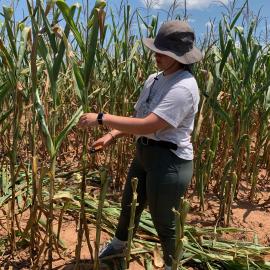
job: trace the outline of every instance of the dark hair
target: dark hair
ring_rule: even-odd
[[[184,64],[180,63],[181,67],[182,68],[187,71],[191,73],[192,75],[193,73],[193,68],[194,64]]]

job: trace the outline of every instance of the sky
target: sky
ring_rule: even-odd
[[[210,23],[218,22],[221,15],[227,11],[224,5],[228,7],[232,5],[233,1],[231,0],[187,0],[187,16],[188,16],[190,25],[194,28],[196,33],[200,36],[204,35],[209,27]],[[249,0],[248,4],[251,12],[255,15],[260,14],[260,17],[264,19],[262,21],[266,20],[269,22],[267,23],[270,27],[270,0]],[[151,11],[152,14],[156,15],[158,11],[161,16],[160,19],[166,19],[166,11],[168,12],[169,8],[174,1],[172,0],[152,0],[152,2],[157,2],[157,4]],[[134,7],[143,7],[148,0],[130,0],[131,5]],[[177,10],[183,17],[184,11],[184,0],[178,0],[179,6]],[[237,8],[241,7],[245,2],[245,0],[236,0],[236,6]],[[265,23],[262,23],[260,27],[265,29]],[[258,28],[258,33],[260,30]]]
[[[211,22],[218,22],[219,19],[226,10],[224,5],[231,5],[234,0],[186,0],[187,4],[187,14],[190,24],[194,29],[197,36],[203,36],[206,32]],[[175,13],[176,14],[184,15],[184,0],[123,0],[130,4],[133,11],[137,9],[145,16],[149,15],[149,17],[159,15],[160,22],[167,20],[169,9],[173,2],[177,2],[178,7]],[[266,19],[270,29],[270,17],[269,19],[270,11],[270,0],[249,0],[249,8],[254,14],[258,14],[260,11],[260,17],[263,18],[263,22],[260,27],[265,30],[265,21]],[[26,10],[26,0],[19,0],[19,3],[16,9],[16,18],[21,19],[23,16],[23,10]],[[119,7],[121,0],[107,0],[108,6]],[[13,0],[0,0],[0,12],[3,5],[9,5]],[[87,0],[65,0],[69,4],[87,2]],[[246,0],[236,0],[238,9]],[[152,9],[146,9],[146,3],[152,2]],[[93,6],[94,0],[88,0],[89,4]]]

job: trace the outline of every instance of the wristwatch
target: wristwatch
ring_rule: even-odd
[[[97,120],[99,125],[102,125],[103,123],[103,117],[104,113],[103,112],[99,112],[101,113],[98,113]]]

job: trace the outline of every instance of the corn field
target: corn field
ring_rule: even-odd
[[[97,0],[92,9],[75,4],[70,6],[63,0],[47,1],[35,1],[25,0],[28,8],[24,20],[17,21],[12,7],[2,6],[0,16],[0,136],[0,256],[14,256],[24,243],[29,250],[29,269],[52,269],[55,256],[62,257],[66,247],[61,239],[61,230],[64,216],[72,214],[76,217],[77,235],[74,269],[80,269],[82,242],[86,241],[94,269],[101,269],[98,254],[102,229],[112,237],[117,222],[120,206],[116,195],[122,190],[128,165],[134,149],[133,138],[129,137],[120,140],[111,147],[100,153],[90,153],[89,145],[106,131],[106,127],[89,132],[79,130],[76,125],[83,112],[107,112],[113,114],[129,116],[133,114],[133,107],[146,78],[157,70],[152,55],[140,42],[143,37],[155,37],[160,21],[158,17],[144,18],[139,11],[132,11],[130,5],[121,2],[118,14],[103,0]],[[190,189],[193,197],[199,197],[201,212],[205,209],[206,194],[211,190],[216,194],[219,201],[219,212],[216,226],[212,228],[200,228],[184,225],[189,206],[186,200],[181,200],[182,209],[174,209],[177,221],[178,251],[180,260],[174,262],[174,269],[186,269],[190,266],[199,267],[195,269],[270,269],[270,248],[262,246],[255,242],[240,242],[221,240],[216,236],[222,232],[234,232],[240,230],[230,227],[232,205],[245,185],[249,201],[255,202],[261,186],[268,184],[270,179],[270,42],[258,36],[256,31],[261,21],[256,17],[245,21],[241,15],[247,4],[223,15],[216,28],[209,31],[203,40],[197,40],[204,54],[204,60],[194,67],[194,74],[198,81],[201,95],[201,100],[192,139],[195,147],[194,175]],[[131,237],[126,259],[112,269],[128,269],[131,256],[138,255],[144,258],[144,269],[153,269],[151,254],[158,248],[157,237],[149,213],[144,211],[138,235],[131,244]],[[95,237],[94,245],[89,236],[92,230],[88,224],[95,224]],[[27,223],[21,223],[24,213],[28,213]],[[2,266],[7,268],[7,260]]]

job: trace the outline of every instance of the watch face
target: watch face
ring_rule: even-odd
[[[99,113],[97,117],[98,124],[102,125],[103,123],[102,119],[103,117],[103,113]]]

